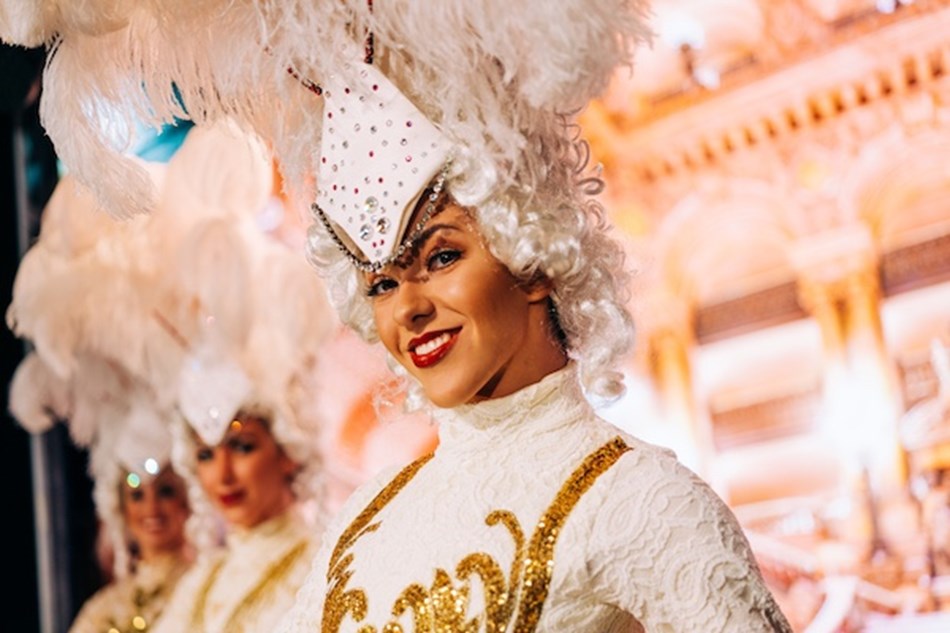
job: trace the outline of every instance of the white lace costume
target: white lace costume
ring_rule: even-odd
[[[439,412],[440,444],[431,460],[420,460],[393,477],[391,472],[357,491],[338,516],[294,609],[281,629],[286,633],[383,633],[492,631],[596,633],[642,631],[657,633],[791,631],[761,577],[741,528],[723,502],[667,451],[622,434],[597,417],[580,392],[574,370],[570,366],[510,396]]]
[[[134,573],[117,579],[97,592],[85,602],[70,627],[69,633],[102,633],[108,631],[117,631],[123,633],[145,630],[158,619],[166,605],[176,585],[190,564],[183,557],[168,555],[151,560],[138,562]]]
[[[294,602],[295,594],[303,582],[319,544],[312,531],[291,511],[247,530],[234,530],[228,537],[227,547],[200,558],[178,585],[168,607],[154,629],[154,633],[213,632],[242,633],[261,633],[273,631]]]

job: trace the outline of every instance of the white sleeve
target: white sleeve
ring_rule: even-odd
[[[668,453],[648,445],[638,445],[616,463],[610,474],[609,488],[593,520],[586,560],[596,598],[633,615],[650,633],[756,633],[793,633],[763,580],[747,540],[732,512],[708,485]]]

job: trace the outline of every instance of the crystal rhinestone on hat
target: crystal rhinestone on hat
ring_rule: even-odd
[[[450,157],[451,142],[378,70],[368,63],[352,67],[347,76],[333,75],[324,84],[324,108],[322,150],[318,173],[318,189],[315,209],[340,244],[351,255],[377,269],[401,253],[405,246],[402,242],[410,216],[427,187],[434,186],[440,191]],[[351,252],[354,246],[363,256]]]
[[[183,416],[205,444],[214,446],[222,440],[230,424],[240,409],[252,395],[252,385],[244,371],[235,363],[228,360],[207,355],[196,355],[187,360],[181,373],[179,389],[179,407]]]

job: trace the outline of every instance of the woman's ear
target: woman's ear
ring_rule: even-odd
[[[550,279],[540,273],[538,273],[535,277],[521,284],[521,287],[524,292],[529,303],[536,303],[545,301],[550,297],[553,290],[553,284]]]
[[[282,451],[281,454],[280,468],[285,478],[288,482],[292,482],[296,477],[297,473],[302,469],[302,466],[292,459],[286,452]]]

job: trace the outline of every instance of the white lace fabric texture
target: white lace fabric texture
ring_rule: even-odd
[[[747,541],[732,513],[707,485],[679,463],[670,452],[624,435],[596,415],[581,394],[573,367],[568,367],[511,396],[439,412],[440,444],[435,454],[387,504],[376,504],[375,528],[361,531],[334,559],[332,555],[340,536],[396,473],[387,471],[355,493],[335,519],[294,608],[280,628],[284,633],[377,631],[413,633],[465,630],[593,633],[792,632],[758,571]],[[587,457],[619,435],[630,448],[594,481],[572,508],[555,539],[551,579],[538,620],[515,626],[516,613],[498,617],[496,606],[513,597],[520,602],[531,599],[525,588],[515,589],[513,564],[520,550],[510,528],[485,521],[494,511],[510,510],[527,541],[566,481]],[[352,610],[341,610],[327,583],[329,563],[351,554],[343,589],[365,595],[366,616],[356,619]],[[508,581],[509,594],[500,594],[484,574],[466,572],[462,560],[493,561]],[[430,598],[422,623],[405,599],[421,591]],[[324,619],[324,610],[344,614],[338,626]]]
[[[164,556],[150,562],[141,561],[135,573],[118,579],[99,590],[85,602],[69,628],[69,633],[101,633],[117,626],[121,630],[132,627],[132,619],[137,616],[144,618],[147,625],[151,625],[162,613],[176,585],[189,566],[186,560],[176,556]],[[142,606],[136,604],[137,593],[149,597]]]
[[[258,633],[273,631],[294,602],[296,594],[303,583],[320,543],[308,526],[291,511],[249,530],[229,534],[226,548],[207,554],[199,559],[178,585],[166,610],[151,633],[180,633],[199,630],[204,633]],[[200,618],[203,624],[200,629],[195,628],[195,609],[201,611]],[[289,567],[282,565],[281,561],[290,561]]]

